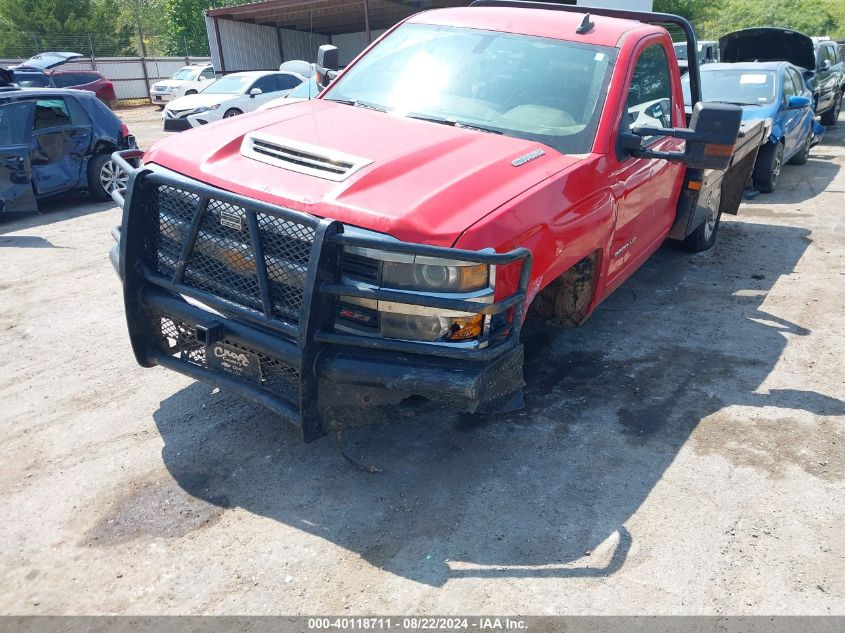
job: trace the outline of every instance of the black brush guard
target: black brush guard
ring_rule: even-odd
[[[328,428],[370,421],[350,412],[358,405],[393,404],[410,394],[444,402],[464,411],[495,409],[521,402],[523,350],[519,341],[531,265],[530,252],[523,247],[504,254],[453,249],[345,234],[343,224],[246,198],[164,170],[132,167],[128,161],[140,158],[140,151],[116,152],[112,158],[130,174],[127,190],[113,195],[123,209],[122,225],[111,257],[123,282],[126,317],[134,355],[142,366],[160,365],[242,395],[278,413],[299,427],[305,442],[319,438]],[[519,265],[517,292],[492,304],[341,284],[341,251],[346,245],[401,253],[461,260],[500,266]],[[482,314],[498,324],[486,334],[486,346],[474,349],[335,332],[334,324],[340,295]],[[243,355],[261,367],[251,379],[209,365],[208,353]],[[236,249],[225,231],[236,231],[244,238]]]

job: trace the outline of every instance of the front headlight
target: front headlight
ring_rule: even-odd
[[[489,283],[489,267],[485,264],[447,260],[438,261],[434,258],[423,258],[417,257],[414,262],[399,262],[385,261],[382,266],[382,286],[389,288],[430,292],[470,292],[486,288]]]
[[[440,316],[381,312],[380,317],[380,332],[382,337],[387,338],[424,341],[428,342],[445,341],[463,341],[477,339],[483,329],[483,315],[477,315],[462,317],[446,317]]]
[[[216,104],[209,106],[201,106],[195,109],[192,114],[198,114],[218,109],[220,106],[220,104]]]
[[[366,248],[346,247],[343,258],[343,277],[354,282],[361,282],[381,288],[406,292],[410,295],[428,294],[483,303],[492,303],[495,274],[495,266],[460,260],[397,253]],[[393,301],[361,299],[341,297],[342,305],[338,315],[345,323],[354,323],[365,331],[384,338],[431,342],[451,342],[470,343],[481,339],[486,323],[484,315],[467,312],[459,312],[405,303],[398,299]]]

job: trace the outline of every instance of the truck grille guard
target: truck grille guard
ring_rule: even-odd
[[[113,153],[113,159],[130,174],[127,189],[112,195],[123,210],[117,263],[123,284],[127,323],[135,357],[142,366],[161,365],[223,388],[234,390],[282,415],[299,427],[306,442],[324,434],[317,410],[318,358],[333,348],[362,349],[402,355],[412,354],[494,365],[497,358],[518,346],[531,268],[531,252],[522,247],[507,253],[470,251],[346,234],[342,223],[257,201],[164,171],[132,166],[143,154],[136,149]],[[518,290],[492,304],[341,283],[340,275],[343,246],[354,246],[398,253],[454,259],[500,266],[519,263]],[[486,334],[486,347],[471,348],[374,337],[334,331],[339,296],[354,297],[481,314],[499,323]],[[209,367],[206,350],[217,342],[260,359],[260,379],[254,383]]]

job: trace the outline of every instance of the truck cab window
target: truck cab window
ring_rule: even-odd
[[[627,100],[628,123],[629,127],[640,126],[668,128],[672,126],[671,76],[667,56],[662,44],[655,44],[645,49],[641,54],[636,64],[629,89]]]

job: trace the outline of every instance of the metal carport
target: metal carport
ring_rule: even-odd
[[[467,0],[267,0],[263,2],[207,10],[205,16],[211,54],[215,68],[220,72],[227,73],[246,70],[275,69],[284,61],[295,59],[315,61],[317,47],[330,43],[339,47],[341,65],[347,64],[376,37],[405,17],[426,9],[468,5]]]

